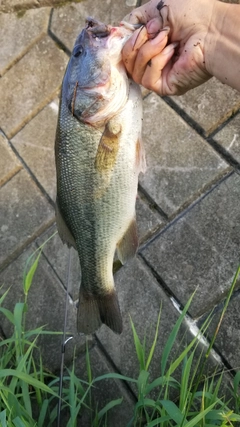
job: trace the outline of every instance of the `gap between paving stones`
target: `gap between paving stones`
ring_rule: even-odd
[[[164,101],[193,129],[222,157],[229,165],[235,168],[237,173],[240,168],[239,164],[230,153],[226,150],[214,140],[214,136],[229,123],[240,113],[239,107],[230,113],[228,117],[224,120],[210,132],[206,133],[204,129],[188,114],[177,104],[169,97],[162,97],[163,101]],[[146,97],[151,94],[148,94],[144,97]]]
[[[31,169],[25,161],[23,157],[20,155],[18,151],[10,140],[9,143],[13,151],[21,162],[23,166],[30,176],[40,190],[43,194],[47,200],[52,206],[55,210],[55,203],[49,195],[45,189],[37,178],[35,174],[33,173]]]
[[[154,233],[139,246],[138,252],[139,254],[143,250],[149,245],[153,242],[163,233],[169,228],[183,217],[187,213],[190,211],[216,188],[223,182],[228,178],[233,175],[235,171],[233,170],[229,170],[231,171],[226,172],[220,179],[211,185],[209,185],[209,188],[204,192],[206,193],[201,193],[198,198],[195,199],[189,204],[175,215],[167,219],[168,222],[163,223],[162,227],[159,229]]]

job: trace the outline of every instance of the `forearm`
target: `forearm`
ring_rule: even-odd
[[[208,72],[217,78],[223,83],[225,83],[234,88],[240,91],[240,5],[229,4],[216,1],[214,11],[205,44],[205,65]]]

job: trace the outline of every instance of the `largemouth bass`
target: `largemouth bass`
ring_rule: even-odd
[[[78,331],[87,334],[93,333],[103,323],[119,334],[122,330],[122,320],[112,272],[114,254],[117,249],[119,259],[123,264],[136,253],[138,245],[135,215],[135,206],[139,173],[145,169],[145,161],[141,138],[142,110],[142,99],[139,86],[128,78],[121,57],[122,47],[131,34],[134,28],[128,25],[112,27],[88,17],[85,27],[77,38],[63,81],[55,146],[57,177],[57,191],[56,210],[57,226],[61,239],[69,245],[73,245],[78,252],[81,268],[81,280],[77,320]]]

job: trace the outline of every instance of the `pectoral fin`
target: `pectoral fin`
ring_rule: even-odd
[[[96,156],[95,163],[95,168],[99,171],[103,172],[107,172],[112,169],[115,163],[119,147],[119,140],[121,132],[121,125],[119,125],[110,121],[106,125],[104,131],[100,140]]]
[[[146,169],[146,165],[145,152],[141,136],[139,136],[139,137],[136,144],[136,165],[139,171],[140,172],[145,173]]]
[[[138,247],[138,242],[137,229],[136,220],[134,217],[127,230],[120,241],[117,244],[117,252],[119,259],[123,265],[124,264],[125,264],[127,260],[128,260],[134,257],[137,251]]]
[[[64,220],[59,207],[58,201],[56,201],[56,222],[59,235],[63,243],[66,243],[69,247],[72,246],[77,250],[75,240],[72,234],[67,226],[65,221]]]

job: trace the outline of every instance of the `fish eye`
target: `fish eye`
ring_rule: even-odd
[[[83,47],[82,45],[79,45],[75,46],[75,47],[73,51],[73,56],[76,58],[80,56],[83,52]]]

